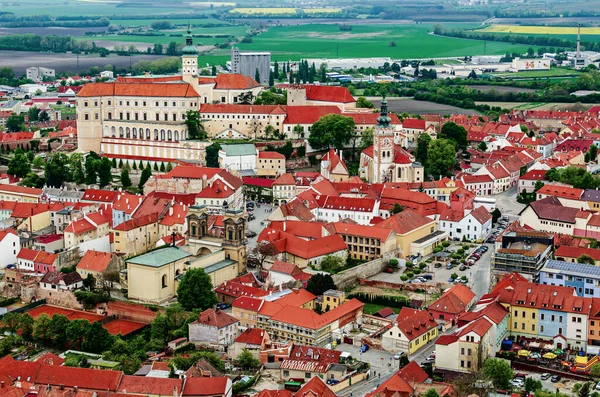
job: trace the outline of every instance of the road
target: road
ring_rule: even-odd
[[[264,222],[266,218],[274,207],[270,205],[265,204],[261,204],[260,207],[255,206],[253,213],[256,219],[248,222],[248,230],[255,232],[257,236],[248,239],[247,248],[248,253],[255,247],[257,243],[257,239],[258,235],[264,229],[265,225],[261,225],[261,222]]]
[[[519,219],[519,214],[525,207],[525,205],[521,204],[516,201],[517,191],[517,185],[498,195],[490,196],[484,196],[491,198],[496,198],[496,206],[501,212],[503,216],[508,216],[511,221]]]

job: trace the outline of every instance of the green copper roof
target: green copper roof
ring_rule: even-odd
[[[381,102],[381,112],[379,117],[377,118],[378,126],[383,127],[388,127],[391,121],[391,119],[388,115],[387,102],[385,95],[384,95]]]
[[[172,247],[167,247],[150,252],[130,259],[125,262],[130,263],[154,267],[160,267],[192,255],[178,248]]]
[[[253,155],[257,155],[256,147],[252,144],[221,144],[221,149],[225,152],[227,156],[236,156]]]
[[[188,23],[188,27],[186,41],[186,46],[182,49],[182,53],[185,55],[196,55],[199,53],[198,52],[197,48],[193,45],[193,41],[190,28],[190,26]]]

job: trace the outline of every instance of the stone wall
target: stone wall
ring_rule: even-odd
[[[46,299],[46,303],[50,305],[54,305],[59,306],[66,308],[78,310],[84,309],[80,302],[78,302],[73,292],[69,291],[61,291],[53,290],[51,291],[38,288],[37,289],[36,299]]]
[[[346,287],[357,283],[358,279],[363,278],[367,278],[379,273],[388,265],[388,258],[379,258],[374,260],[346,270],[332,276],[334,282],[338,289],[343,289]]]
[[[99,314],[102,314],[109,316],[115,315],[120,319],[134,321],[148,324],[152,322],[158,313],[158,311],[154,311],[143,305],[133,303],[118,301],[113,301],[105,304],[101,304],[97,309],[99,313],[102,309],[104,312]]]

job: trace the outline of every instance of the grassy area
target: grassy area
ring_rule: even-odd
[[[179,25],[187,27],[188,22],[192,25],[224,24],[228,22],[212,18],[182,19],[171,19],[167,16],[163,19],[164,18],[156,19],[125,19],[128,17],[123,15],[123,19],[111,18],[110,19],[112,25],[117,25],[133,27],[140,26],[149,26],[153,22],[165,20],[171,21],[170,22],[175,25]]]
[[[480,32],[501,33],[526,34],[553,35],[577,35],[577,27],[549,26],[537,26],[515,25],[498,25],[494,24],[480,30]],[[581,35],[600,35],[600,27],[581,27]]]
[[[540,77],[547,77],[570,76],[578,76],[582,72],[571,69],[563,68],[551,68],[548,70],[538,70],[524,71],[513,73],[492,73],[492,75],[500,77],[508,78],[521,77],[529,77],[533,78]]]
[[[484,53],[483,41],[433,36],[428,33],[433,29],[433,24],[405,25],[353,25],[351,31],[340,31],[339,26],[327,24],[309,24],[305,25],[271,27],[268,31],[253,38],[253,43],[239,44],[240,50],[259,51],[270,51],[274,60],[295,60],[306,57],[315,58],[375,57],[386,56],[398,59],[474,55]],[[486,54],[504,54],[508,52],[525,52],[529,46],[498,42],[487,42]],[[450,24],[452,28],[474,28],[475,24]],[[218,52],[213,56],[220,56]]]
[[[363,310],[365,314],[373,314],[386,307],[387,306],[378,305],[374,304],[366,303]],[[398,314],[400,310],[400,308],[390,308],[397,314]]]
[[[273,15],[291,15],[296,13],[296,8],[283,8],[273,7],[271,8],[235,8],[230,11],[230,14],[253,15],[266,15],[264,14]]]
[[[2,12],[11,12],[18,16],[43,14],[52,16],[67,15],[129,15],[152,14],[167,14],[177,12],[185,13],[190,11],[190,7],[186,3],[171,4],[168,2],[162,2],[146,3],[142,6],[138,5],[127,6],[126,2],[114,0],[69,0],[65,1],[45,0],[19,0],[2,7]]]

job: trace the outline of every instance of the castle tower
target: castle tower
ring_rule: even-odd
[[[182,50],[182,75],[184,81],[195,86],[197,85],[198,73],[198,51],[194,45],[189,24],[188,23],[188,27],[185,47]]]
[[[391,180],[391,175],[389,175],[389,169],[393,162],[394,156],[394,130],[390,126],[391,119],[388,115],[387,104],[388,103],[384,95],[381,102],[381,110],[380,115],[377,119],[378,124],[375,128],[374,134],[373,157],[374,165],[373,170],[374,173],[372,183],[382,183]]]

